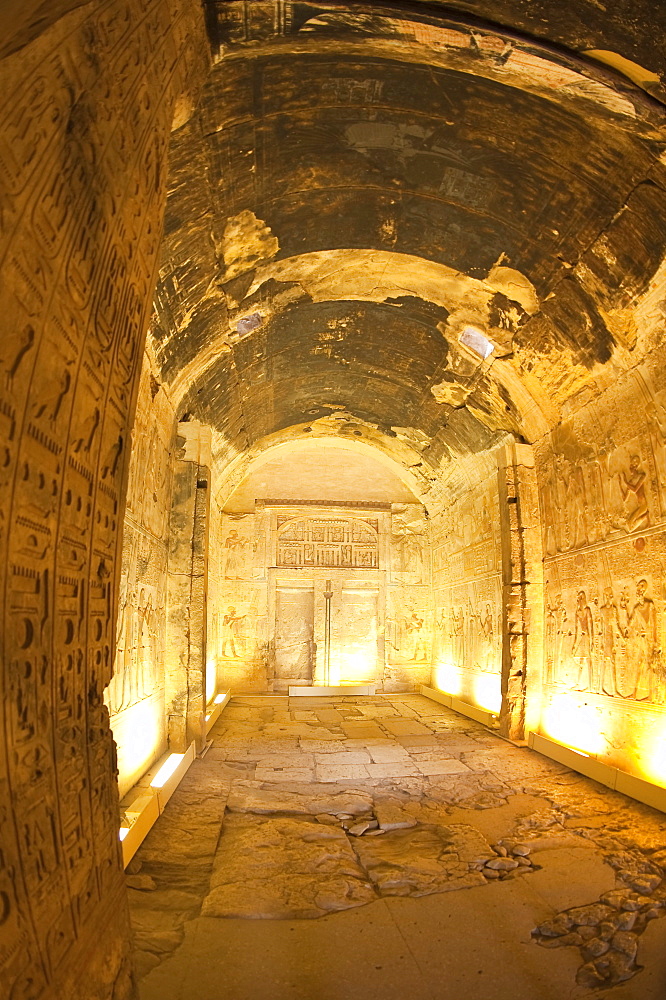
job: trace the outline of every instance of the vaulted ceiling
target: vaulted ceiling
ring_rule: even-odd
[[[599,366],[615,356],[629,357],[637,338],[632,306],[661,261],[666,243],[666,167],[662,70],[666,9],[639,3],[614,4],[611,14],[597,2],[502,0],[451,4],[211,2],[206,6],[214,65],[197,114],[174,133],[163,257],[152,334],[158,362],[180,408],[211,424],[232,454],[278,434],[324,432],[399,443],[432,467],[450,457],[487,448],[508,433],[532,441],[559,419],[562,406],[586,386]],[[494,348],[486,358],[481,334]]]

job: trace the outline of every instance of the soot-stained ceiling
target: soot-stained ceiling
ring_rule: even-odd
[[[300,431],[339,411],[349,416],[338,425],[361,435],[368,426],[389,437],[398,433],[433,464],[443,456],[485,448],[508,433],[531,440],[557,415],[557,405],[616,350],[631,351],[634,338],[629,308],[660,263],[666,243],[664,112],[657,80],[662,66],[650,32],[637,27],[638,5],[616,5],[613,15],[599,19],[586,2],[572,3],[564,20],[560,4],[512,2],[492,4],[397,4],[209,3],[207,12],[215,63],[197,115],[174,134],[164,246],[153,333],[158,361],[181,409],[211,424],[237,450],[290,427]],[[621,73],[580,52],[615,52],[646,70]],[[482,334],[495,348],[486,359],[460,343],[466,330]],[[559,351],[579,376],[558,381],[551,373]]]

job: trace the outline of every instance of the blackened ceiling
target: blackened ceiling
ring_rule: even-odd
[[[561,355],[584,376],[618,349],[631,350],[634,336],[627,310],[658,267],[666,242],[664,115],[658,78],[665,53],[654,43],[664,12],[639,3],[615,4],[610,14],[593,3],[514,2],[404,5],[209,2],[207,12],[215,63],[197,115],[174,134],[163,257],[152,333],[161,370],[184,411],[211,423],[236,451],[291,427],[301,432],[337,413],[343,433],[399,435],[435,465],[443,456],[485,448],[508,432],[531,439],[549,422],[551,405],[565,380],[552,376],[553,359]],[[591,49],[618,54],[647,70],[639,83],[581,53]],[[469,329],[483,333],[496,349],[486,361],[460,344],[460,336]]]

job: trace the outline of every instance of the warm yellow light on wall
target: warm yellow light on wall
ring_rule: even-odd
[[[501,687],[501,678],[499,674],[480,673],[473,676],[473,693],[474,703],[479,707],[496,714],[500,713],[502,700]]]
[[[158,771],[150,783],[151,787],[156,788],[162,788],[173,774],[185,755],[182,753],[172,753]]]
[[[644,777],[648,780],[662,786],[666,786],[666,727],[662,726],[646,738],[641,756],[640,767]]]
[[[433,676],[435,687],[439,690],[452,695],[458,696],[462,693],[463,687],[462,674],[460,668],[456,665],[445,661],[441,661],[435,664],[433,671]]]
[[[212,657],[206,661],[206,701],[209,702],[214,695],[217,684],[217,663],[216,658]]]
[[[141,701],[120,713],[112,719],[112,728],[117,747],[119,779],[122,796],[151,765],[161,751],[163,744],[164,709],[162,703],[152,697]]]
[[[375,671],[375,661],[365,652],[351,652],[340,657],[337,663],[331,663],[331,684],[339,683],[346,684],[356,684],[362,681],[367,682],[368,678],[372,678]],[[337,676],[337,680],[333,680],[334,676]]]
[[[129,832],[130,827],[121,827],[119,831],[119,838],[121,842],[126,838]]]
[[[599,710],[585,702],[583,693],[577,697],[573,694],[563,693],[554,696],[544,711],[541,726],[542,731],[552,739],[569,747],[591,755],[601,754],[606,748],[606,738],[601,730],[602,718]]]

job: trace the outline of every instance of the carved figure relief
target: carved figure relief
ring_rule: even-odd
[[[278,589],[277,598],[274,652],[275,676],[278,687],[290,681],[311,682],[314,659],[313,623],[314,619],[314,595],[312,589]]]
[[[627,509],[626,518],[626,527],[628,531],[632,531],[647,528],[650,524],[650,518],[646,493],[646,473],[642,467],[640,457],[635,454],[630,457],[629,468],[620,474],[620,486],[622,497]]]
[[[393,579],[406,583],[419,584],[424,582],[424,559],[425,525],[420,508],[415,505],[394,505],[391,522],[391,538],[393,557]]]
[[[624,587],[617,599],[612,585],[605,587],[600,597],[588,598],[584,589],[577,592],[574,608],[566,609],[560,597],[554,605],[547,604],[546,627],[546,684],[567,686],[572,682],[577,690],[634,700],[648,700],[660,702],[664,701],[664,665],[660,640],[660,620],[656,602],[649,594],[649,584],[647,578],[638,578],[632,588]]]
[[[252,574],[252,564],[256,543],[254,536],[254,514],[233,515],[223,514],[220,524],[219,531],[216,535],[216,543],[218,550],[216,557],[221,579],[231,581],[251,580]]]
[[[245,654],[246,636],[245,629],[247,616],[238,613],[235,607],[229,606],[222,617],[221,657],[235,659],[241,657]]]
[[[586,598],[585,592],[581,590],[577,596],[577,604],[574,619],[574,631],[572,653],[573,658],[578,664],[578,676],[576,684],[578,690],[594,690],[595,680],[593,676],[593,653],[594,631],[592,614]]]
[[[245,550],[248,544],[247,540],[239,536],[237,529],[231,529],[224,542],[225,558],[224,574],[226,579],[231,580],[239,580],[244,578]]]

